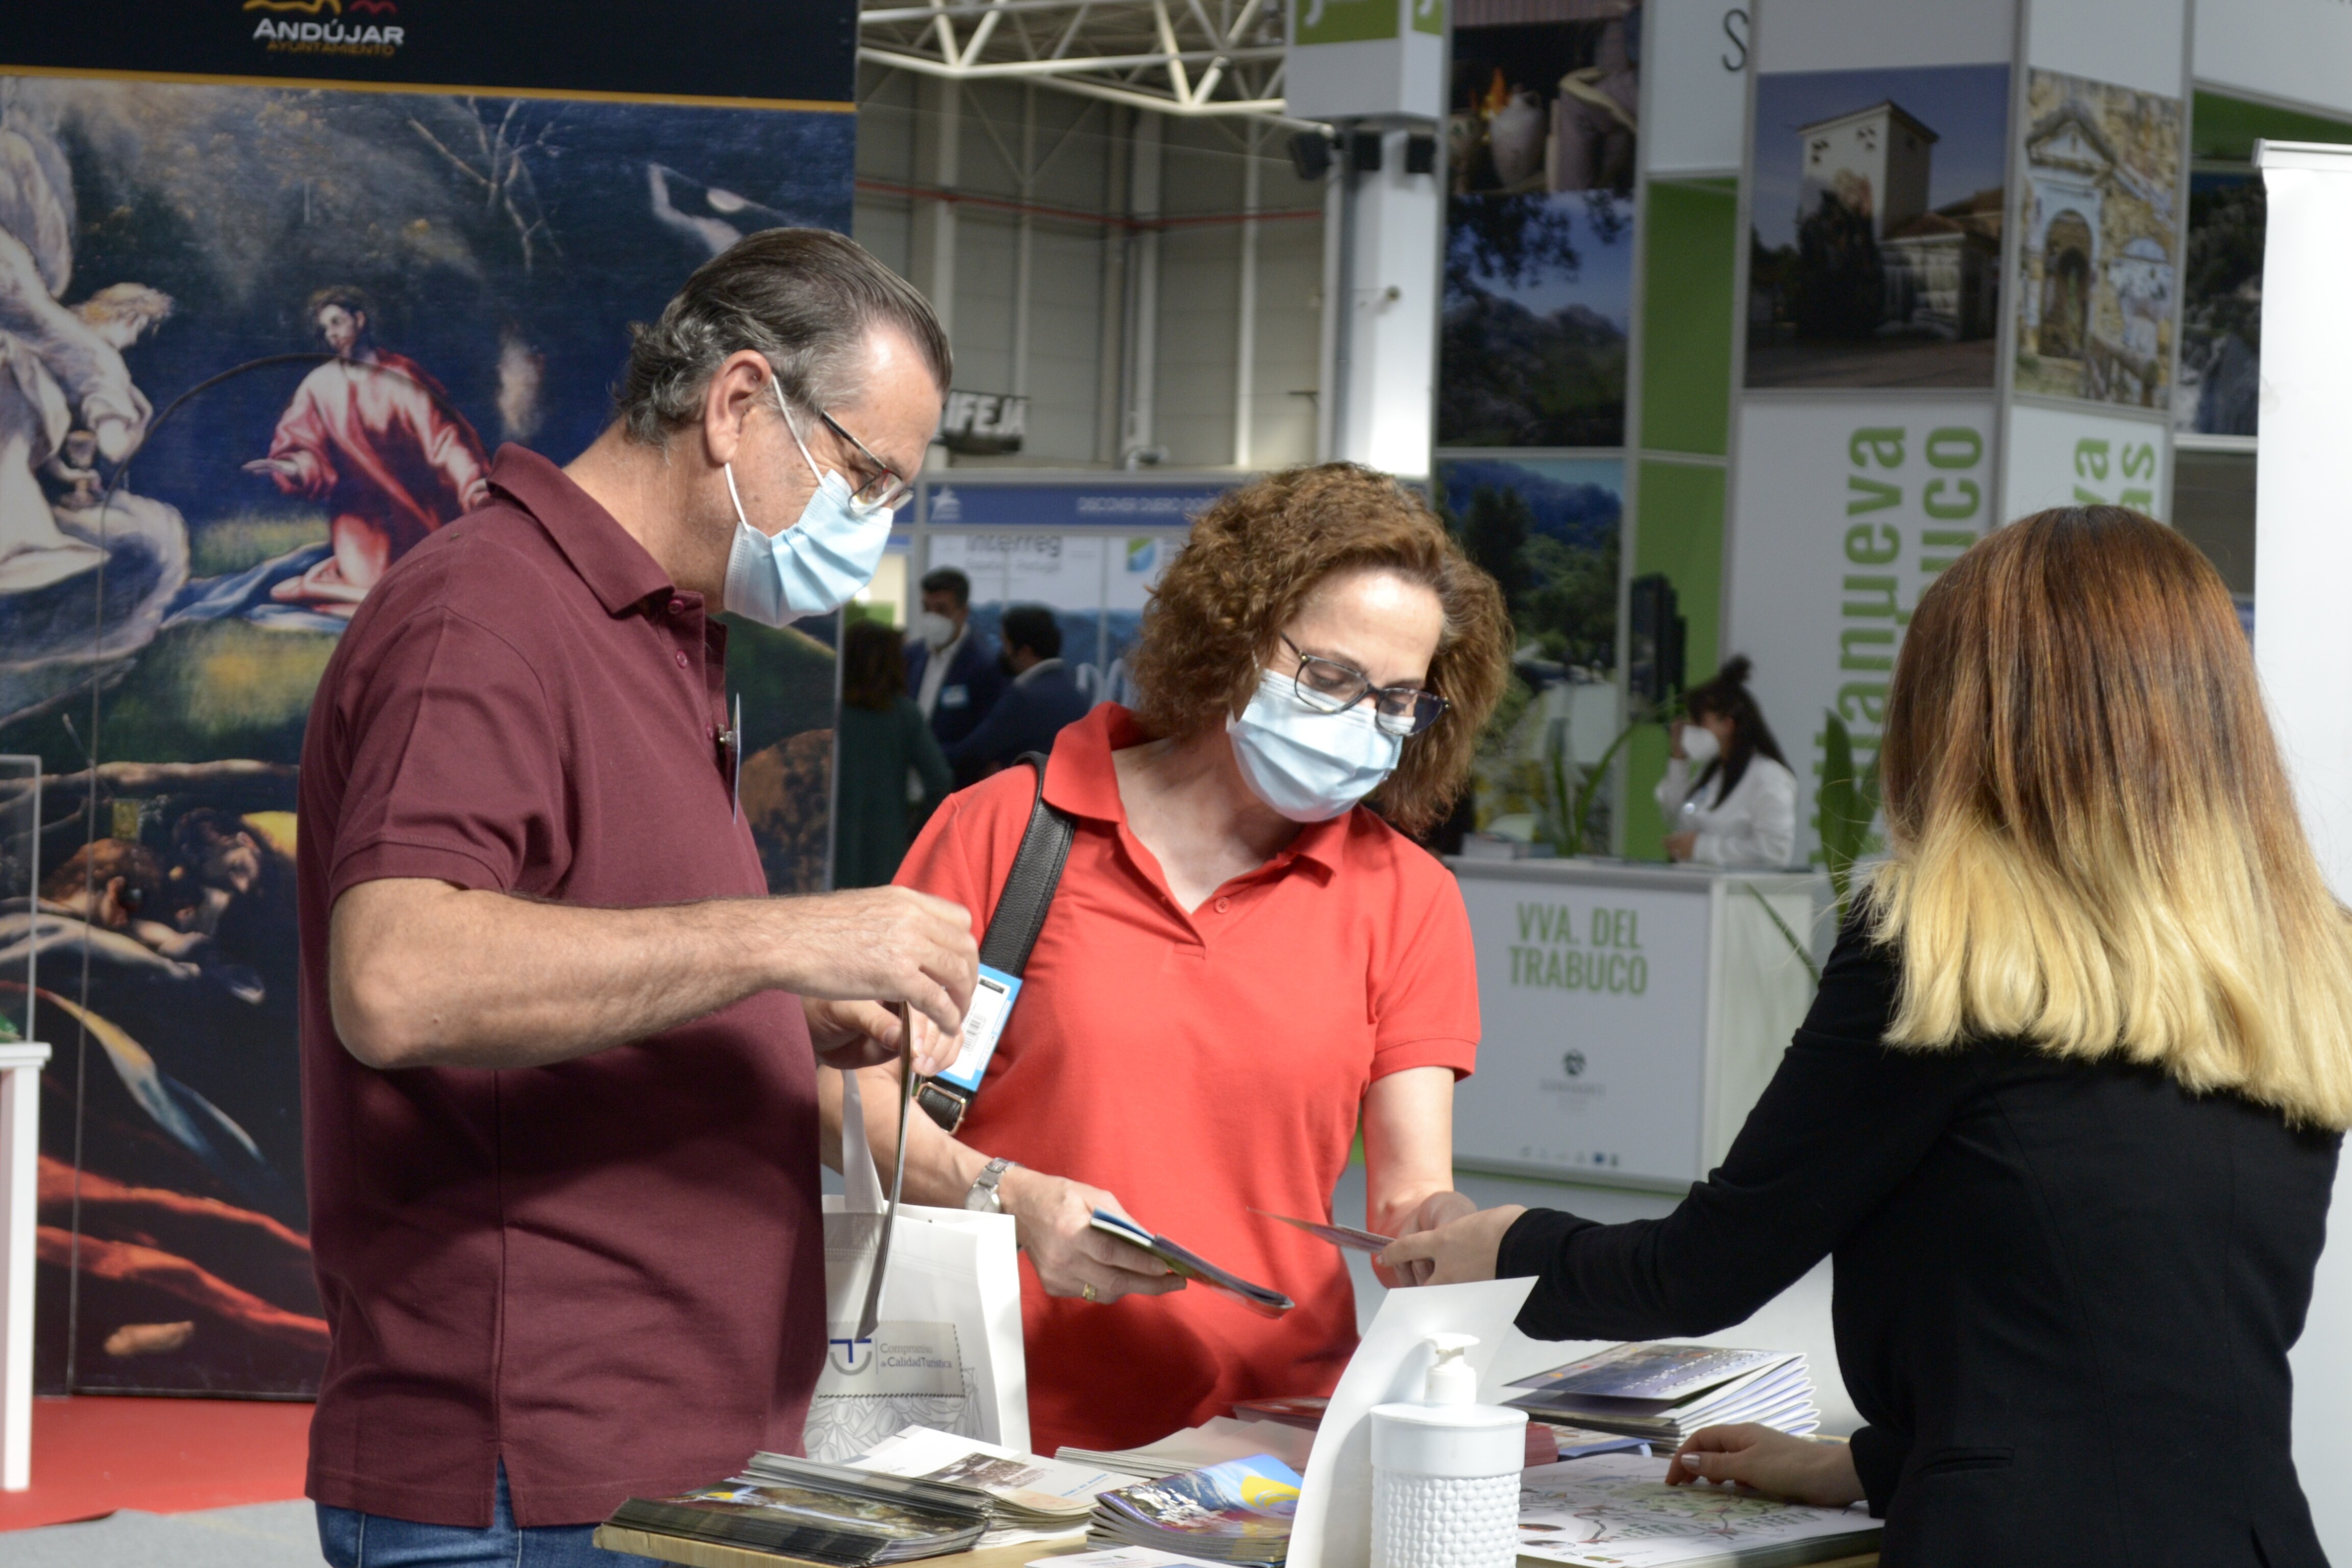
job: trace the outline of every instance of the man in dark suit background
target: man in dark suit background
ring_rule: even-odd
[[[950,748],[973,731],[992,710],[1009,680],[989,639],[970,624],[971,583],[964,573],[950,566],[929,572],[919,582],[921,612],[915,620],[917,637],[907,651],[908,691],[922,710],[942,749]]]
[[[1049,752],[1058,731],[1086,715],[1092,704],[1060,656],[1061,630],[1052,610],[1040,605],[1009,606],[1001,619],[1001,635],[1012,681],[979,726],[961,741],[945,748],[947,758],[961,778],[992,773],[1030,752]]]

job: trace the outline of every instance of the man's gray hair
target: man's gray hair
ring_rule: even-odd
[[[806,406],[825,408],[856,399],[866,367],[866,344],[877,327],[902,331],[921,355],[943,396],[951,378],[951,350],[929,304],[919,291],[848,237],[820,228],[775,228],[749,235],[695,271],[653,325],[633,324],[631,358],[615,395],[616,412],[631,439],[661,446],[672,432],[700,421],[710,380],[729,355],[750,349],[767,358],[783,392]]]

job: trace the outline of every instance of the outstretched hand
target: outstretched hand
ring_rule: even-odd
[[[1403,1236],[1377,1256],[1376,1264],[1392,1278],[1415,1284],[1446,1284],[1495,1279],[1501,1238],[1526,1209],[1521,1205],[1505,1205],[1475,1213],[1432,1229]]]
[[[1864,1497],[1848,1444],[1793,1436],[1759,1424],[1704,1427],[1690,1436],[1674,1457],[1664,1479],[1670,1486],[1708,1481],[1736,1484],[1783,1500],[1823,1507],[1843,1507]]]

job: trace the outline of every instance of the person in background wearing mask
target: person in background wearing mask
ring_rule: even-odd
[[[1002,617],[1003,666],[1013,680],[980,726],[945,752],[951,766],[985,775],[1009,765],[1027,752],[1049,752],[1062,729],[1084,717],[1091,705],[1060,657],[1061,629],[1052,610],[1042,605],[1011,605]]]
[[[1323,1219],[1360,1122],[1373,1228],[1409,1234],[1472,1209],[1451,1187],[1454,1084],[1472,1068],[1479,1029],[1472,937],[1460,891],[1441,864],[1402,835],[1442,816],[1467,779],[1476,738],[1505,686],[1511,646],[1501,596],[1417,496],[1376,472],[1338,463],[1277,474],[1226,494],[1202,515],[1147,608],[1132,660],[1139,706],[1100,705],[1058,737],[1043,784],[1045,800],[1078,819],[1063,873],[1001,1042],[958,1134],[913,1121],[904,1184],[908,1201],[1010,1212],[1032,1268],[1024,1282],[1033,1447],[1129,1446],[1228,1412],[1240,1398],[1329,1394],[1357,1343],[1354,1296],[1338,1250],[1250,1210]],[[965,905],[985,929],[1031,816],[1038,781],[1024,766],[950,796],[910,850],[898,881]],[[1271,1321],[1210,1290],[1189,1290],[1149,1256],[1087,1226],[1096,1207],[1125,1212],[1300,1303]],[[863,1090],[877,1149],[891,1150],[898,1089],[886,1068]],[[828,1115],[839,1116],[837,1085],[825,1074]]]
[[[567,468],[510,445],[496,458],[488,505],[427,537],[377,583],[336,647],[310,710],[299,784],[300,1040],[312,1245],[331,1341],[311,1429],[309,1480],[328,1563],[384,1563],[616,1564],[590,1543],[591,1528],[628,1494],[657,1496],[730,1475],[755,1448],[797,1452],[827,1332],[818,1169],[817,1059],[856,1067],[899,1049],[898,1003],[952,1036],[969,1002],[977,957],[965,910],[907,888],[771,900],[748,825],[735,809],[720,607],[767,626],[834,611],[868,580],[941,408],[950,351],[925,300],[853,242],[826,231],[780,228],[750,236],[696,271],[654,325],[636,330],[613,424]]]
[[[1668,769],[1654,796],[1670,826],[1664,846],[1672,860],[1727,867],[1787,868],[1794,856],[1796,781],[1747,685],[1751,662],[1742,655],[1726,663],[1713,679],[1685,692],[1686,719],[1674,721]]]
[[[916,700],[943,751],[963,740],[990,714],[1009,680],[986,637],[971,626],[969,613],[971,584],[966,574],[949,566],[929,572],[920,581],[921,606],[906,655],[908,693]]]

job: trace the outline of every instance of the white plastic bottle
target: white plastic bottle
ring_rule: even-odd
[[[1478,1342],[1473,1335],[1444,1333],[1429,1338],[1434,1360],[1427,1374],[1423,1404],[1383,1404],[1371,1411],[1371,1458],[1374,1474],[1370,1568],[1514,1568],[1528,1417],[1524,1411],[1476,1404],[1476,1378],[1464,1353]]]

